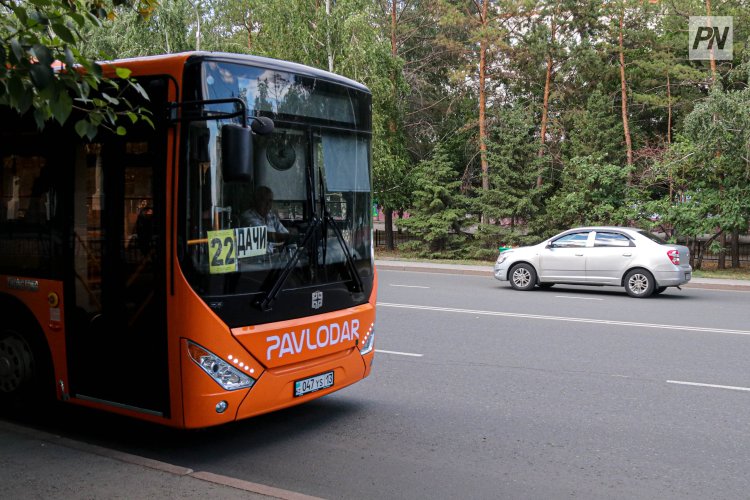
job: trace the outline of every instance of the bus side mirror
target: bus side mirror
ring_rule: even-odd
[[[224,124],[221,129],[222,169],[224,180],[229,182],[238,181],[251,182],[253,178],[253,141],[251,128],[242,126],[237,124]]]

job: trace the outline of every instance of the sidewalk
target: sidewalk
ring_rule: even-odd
[[[382,259],[375,259],[377,269],[389,270],[457,274],[486,276],[493,279],[493,264],[481,265],[468,265],[435,263],[424,261],[417,261]],[[750,280],[699,278],[693,277],[689,283],[682,286],[685,288],[699,288],[725,290],[750,291]]]
[[[0,420],[0,498],[16,498],[53,500],[88,499],[207,499],[212,498],[246,500],[275,498],[293,500],[311,500],[316,498],[293,492],[205,472],[201,472],[72,440]]]

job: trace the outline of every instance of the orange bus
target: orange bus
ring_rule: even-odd
[[[182,428],[208,427],[303,403],[367,378],[372,365],[377,278],[374,266],[371,207],[371,94],[365,86],[346,78],[298,64],[265,58],[221,53],[193,52],[113,61],[104,66],[107,75],[116,67],[128,68],[150,99],[133,92],[129,99],[151,110],[153,126],[140,121],[121,136],[101,130],[93,140],[79,139],[71,119],[63,126],[51,124],[39,132],[32,117],[0,107],[0,397],[3,405],[16,405],[54,394],[58,400]]]

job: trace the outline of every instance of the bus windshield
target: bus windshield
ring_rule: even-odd
[[[244,117],[191,121],[188,126],[185,211],[186,250],[182,263],[190,284],[212,304],[232,296],[251,296],[250,303],[269,308],[276,299],[289,311],[288,317],[310,314],[310,305],[296,313],[289,306],[293,296],[289,291],[325,287],[336,292],[338,308],[364,302],[372,283],[373,272],[371,226],[369,93],[314,77],[226,62],[210,61],[203,63],[201,74],[205,112],[235,112],[235,104],[210,101],[237,98],[244,102],[249,121],[258,116],[270,117],[276,126],[270,135],[253,135],[250,176],[239,180],[226,176],[221,157],[222,126],[230,122],[241,123]],[[244,317],[229,323],[245,324]]]

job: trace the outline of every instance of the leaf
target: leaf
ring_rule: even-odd
[[[75,58],[70,48],[66,47],[64,51],[65,58],[65,62],[68,67],[72,67],[75,63]]]
[[[122,67],[118,67],[114,69],[118,77],[122,79],[126,79],[129,78],[132,72],[130,69]]]
[[[85,26],[86,22],[86,18],[82,15],[78,13],[74,12],[70,12],[69,14],[71,18],[75,21],[78,26],[81,27]]]
[[[32,48],[32,52],[34,56],[40,64],[47,66],[51,66],[54,62],[54,58],[49,48],[44,45],[40,44],[35,44]]]
[[[12,52],[16,59],[11,61],[15,64],[18,64],[26,58],[26,54],[21,44],[17,38],[14,38],[10,40]]]
[[[144,121],[150,125],[152,129],[155,129],[155,126],[153,122],[148,116],[142,115],[140,116],[141,120]]]
[[[26,11],[27,10],[22,7],[18,6],[12,9],[14,14],[17,18],[20,23],[24,26],[28,26],[28,15]]]
[[[97,133],[98,129],[98,127],[90,124],[86,135],[89,140],[93,140],[95,137]]]
[[[115,106],[119,104],[119,100],[116,98],[110,96],[106,93],[103,92],[101,95],[106,101]]]
[[[63,92],[59,94],[58,98],[50,102],[50,108],[52,115],[58,123],[62,125],[67,119],[69,117],[72,110],[72,99],[67,93]]]
[[[20,94],[16,92],[12,92],[12,98],[15,102],[15,106],[18,111],[22,114],[26,112],[31,106],[33,101],[33,93],[29,91],[21,84],[21,88],[23,89]]]
[[[39,11],[32,11],[32,12],[29,17],[36,23],[39,25],[45,26],[49,24],[49,18],[41,12]]]
[[[79,137],[83,137],[87,135],[88,127],[88,123],[86,120],[82,119],[77,122],[76,123],[74,128]]]
[[[124,126],[118,126],[116,130],[117,135],[122,136],[126,135],[127,132]]]
[[[44,125],[48,117],[47,114],[43,108],[36,108],[33,114],[38,129],[41,130],[44,128]]]
[[[64,24],[57,22],[53,22],[51,27],[55,34],[62,40],[67,43],[73,44],[76,43],[76,38],[73,34]]]
[[[131,86],[145,99],[150,101],[150,99],[148,95],[141,85],[138,83],[131,82]]]
[[[117,121],[117,117],[114,111],[110,108],[106,108],[104,111],[107,119],[110,123],[114,125]]]

